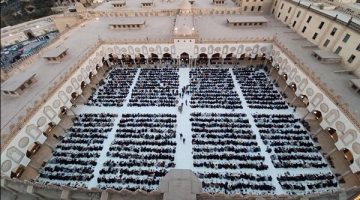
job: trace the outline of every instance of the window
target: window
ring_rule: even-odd
[[[298,18],[300,16],[301,12],[300,10],[299,12],[298,12],[296,17]]]
[[[277,17],[279,18],[281,13],[279,12]]]
[[[319,33],[314,33],[313,37],[311,38],[314,40],[317,38],[318,34]]]
[[[328,38],[324,43],[324,45],[322,46],[327,47],[330,41]]]
[[[273,9],[272,12],[273,15],[275,10],[275,9]]]
[[[296,23],[296,21],[294,21],[292,25],[292,27],[295,27]]]
[[[339,46],[335,51],[334,53],[337,54],[339,54],[342,49],[343,48]]]
[[[358,51],[360,51],[360,43],[359,43],[356,49]]]
[[[352,54],[349,58],[348,61],[350,63],[352,63],[355,58],[355,55]]]
[[[350,35],[348,34],[346,34],[342,41],[345,42],[347,42],[350,37]]]
[[[323,27],[324,23],[325,22],[321,22],[318,28],[321,29]]]
[[[309,23],[312,18],[312,16],[309,16],[307,20],[307,23]]]
[[[285,18],[285,23],[287,21],[288,17],[287,15]]]
[[[247,11],[247,6],[245,6],[244,9],[244,11]]]
[[[306,30],[306,26],[304,26],[302,30],[302,32],[303,34]]]
[[[254,11],[254,6],[252,6],[251,9],[251,11]]]
[[[278,5],[277,4],[277,1],[276,0],[274,6]]]
[[[259,6],[258,9],[258,11],[261,11],[262,6]]]
[[[283,3],[281,6],[281,9],[283,9],[284,5]]]
[[[292,7],[289,7],[288,12],[289,14],[291,11]]]
[[[337,30],[337,28],[333,28],[333,29],[330,34],[332,36],[334,36]]]

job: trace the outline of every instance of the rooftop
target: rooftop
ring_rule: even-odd
[[[14,91],[16,90],[27,81],[32,78],[37,74],[34,73],[22,73],[15,77],[11,77],[1,85],[1,90],[4,91]]]
[[[327,15],[333,17],[337,16],[337,19],[345,23],[349,22],[350,18],[355,24],[360,25],[360,18],[356,17],[354,17],[351,15],[342,11],[338,10],[325,10],[321,9],[313,4],[315,3],[309,0],[289,0],[297,3],[299,3],[307,7],[311,5],[311,8],[319,12]]]
[[[50,58],[57,57],[63,53],[68,50],[68,48],[61,46],[60,47],[52,48],[53,49],[49,49],[41,56],[45,58]]]
[[[235,17],[228,17],[227,19],[229,23],[235,23],[252,22],[267,22],[268,20],[262,16],[237,16]]]
[[[126,7],[122,8],[116,8],[115,10],[111,4],[111,1],[107,2],[104,2],[93,10],[100,11],[123,10],[140,10],[144,9],[141,4],[144,0],[132,0],[130,1],[126,1]],[[192,8],[210,8],[225,7],[232,8],[236,7],[235,3],[231,0],[225,1],[224,5],[218,6],[212,4],[212,0],[198,0],[200,1],[195,1],[193,5],[189,3]],[[154,0],[153,2],[155,6],[151,8],[154,9],[179,9],[183,7],[184,2],[180,0],[181,1],[166,1],[166,2],[162,0]]]

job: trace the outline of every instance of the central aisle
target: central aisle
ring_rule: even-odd
[[[177,112],[177,135],[176,140],[177,138],[177,144],[175,157],[176,169],[193,169],[192,146],[192,136],[190,118],[191,109],[189,105],[190,100],[190,96],[185,94],[182,99],[179,95],[179,101],[178,106],[183,105],[183,112]],[[179,93],[181,93],[183,87],[190,84],[189,76],[190,68],[179,68]],[[180,138],[180,134],[184,135]],[[186,100],[188,104],[186,106]],[[185,142],[182,140],[185,139]]]

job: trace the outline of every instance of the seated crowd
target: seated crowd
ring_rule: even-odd
[[[257,174],[253,174],[253,170],[260,171],[267,170],[268,166],[264,162],[265,158],[260,153],[260,149],[256,140],[256,136],[253,132],[246,114],[234,113],[192,113],[190,120],[192,124],[193,161],[195,169],[195,173],[199,173],[199,177],[203,182],[203,187],[206,192],[223,192],[227,194],[240,193],[251,193],[251,191],[255,191],[259,193],[269,193],[275,189],[271,184],[271,178]],[[237,174],[240,172],[247,172],[249,173]],[[223,174],[224,170],[229,174]]]
[[[314,145],[302,121],[289,114],[278,114],[280,109],[282,113],[292,113],[283,99],[262,69],[252,68],[241,69],[207,68],[190,69],[190,84],[186,84],[179,94],[179,69],[171,68],[123,69],[112,69],[99,88],[91,97],[84,112],[91,112],[91,106],[112,106],[121,107],[131,94],[128,106],[137,107],[124,111],[119,122],[114,122],[118,114],[81,114],[75,118],[73,126],[67,130],[68,134],[57,147],[53,156],[41,171],[38,181],[42,183],[79,187],[96,186],[101,189],[111,188],[116,190],[127,189],[133,191],[140,189],[147,191],[157,190],[161,179],[180,162],[188,162],[177,158],[175,163],[175,154],[182,152],[183,148],[192,148],[192,166],[194,172],[202,182],[203,191],[211,193],[267,195],[285,191],[290,194],[296,194],[334,189],[338,186],[336,180],[319,152],[320,147]],[[172,114],[176,109],[170,108],[176,106],[178,95],[182,98],[185,93],[190,95],[190,107],[184,114]],[[177,143],[176,131],[178,127],[187,131],[179,134],[183,142]],[[238,113],[242,108],[241,100],[245,100],[251,109]],[[159,106],[163,113],[154,115],[152,106]],[[245,99],[237,93],[234,84],[239,84]],[[182,133],[191,134],[191,144],[182,137]],[[139,113],[125,114],[138,109],[144,109]],[[198,108],[206,108],[206,112],[197,112]],[[234,75],[239,83],[234,83]],[[191,126],[183,123],[190,121]],[[189,103],[186,99],[185,106]],[[217,108],[223,108],[220,112]]]
[[[330,172],[325,161],[319,151],[322,147],[314,145],[308,133],[301,123],[301,119],[297,119],[291,114],[254,114],[253,116],[257,127],[258,127],[261,138],[267,147],[267,151],[271,156],[272,162],[275,168],[294,169],[298,168],[299,169],[315,171],[306,175],[310,177],[316,177],[317,172],[316,171],[321,169],[322,172]],[[301,179],[301,175],[297,181],[293,188],[292,187],[291,183],[289,183],[282,185],[283,189],[292,189],[304,190],[305,186],[300,186],[308,183],[307,182],[306,177]],[[322,187],[333,187],[333,184],[314,184],[317,185],[313,187],[311,186],[307,189],[318,189]],[[285,174],[279,178],[284,179],[292,180],[291,176]],[[329,179],[331,183],[333,178]]]
[[[157,189],[161,178],[171,169],[175,167],[174,159],[176,147],[176,115],[172,114],[123,114],[117,129],[114,141],[113,141],[107,154],[107,160],[100,171],[100,175],[97,180],[100,188],[104,189],[109,188],[120,190],[124,188],[134,191],[138,189],[149,191]]]
[[[128,106],[137,106],[142,107],[147,106],[174,107],[176,104],[176,96],[178,95],[179,79],[178,69],[170,68],[163,68],[159,69],[141,69],[139,77],[136,83],[135,87],[132,91],[131,98]]]
[[[119,107],[123,106],[124,101],[128,94],[134,78],[138,69],[123,69],[117,68],[111,70],[105,79],[99,82],[99,87],[96,92],[91,95],[86,105],[95,106],[114,106]]]
[[[237,109],[242,108],[241,102],[239,96],[235,90],[235,88],[232,77],[228,69],[202,68],[195,68],[190,70],[190,92],[191,96],[190,105],[193,108],[214,108]]]
[[[103,113],[99,114],[82,114],[76,117],[74,121],[74,125],[68,130],[68,134],[57,147],[52,157],[41,171],[38,180],[39,182],[47,184],[64,185],[74,187],[86,187],[87,182],[91,180],[94,177],[93,172],[101,151],[103,148],[103,143],[114,125],[114,120],[117,115],[115,114],[106,114]]]
[[[237,80],[240,85],[241,90],[249,107],[255,109],[288,109],[287,103],[283,99],[279,92],[275,88],[272,82],[268,78],[264,70],[256,68],[251,67],[247,68],[234,68],[233,72]]]
[[[305,174],[292,175],[289,173],[285,173],[285,174],[278,177],[277,178],[282,188],[286,190],[291,190],[293,195],[295,190],[305,191],[306,189],[311,190],[313,194],[315,192],[319,189],[328,188],[336,188],[338,185],[335,176],[330,172],[327,173]]]

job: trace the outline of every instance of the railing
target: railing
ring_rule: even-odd
[[[281,49],[281,51],[293,61],[297,63],[295,64],[300,67],[299,68],[306,76],[310,78],[313,83],[332,101],[332,103],[336,105],[345,115],[359,130],[360,128],[360,124],[355,115],[349,111],[349,107],[344,104],[343,105],[343,100],[338,97],[335,93],[327,88],[325,83],[322,82],[319,77],[316,77],[315,74],[309,67],[305,66],[303,62],[295,56],[295,54],[285,47],[285,45],[281,43],[278,38],[275,37],[273,41],[276,46]]]

